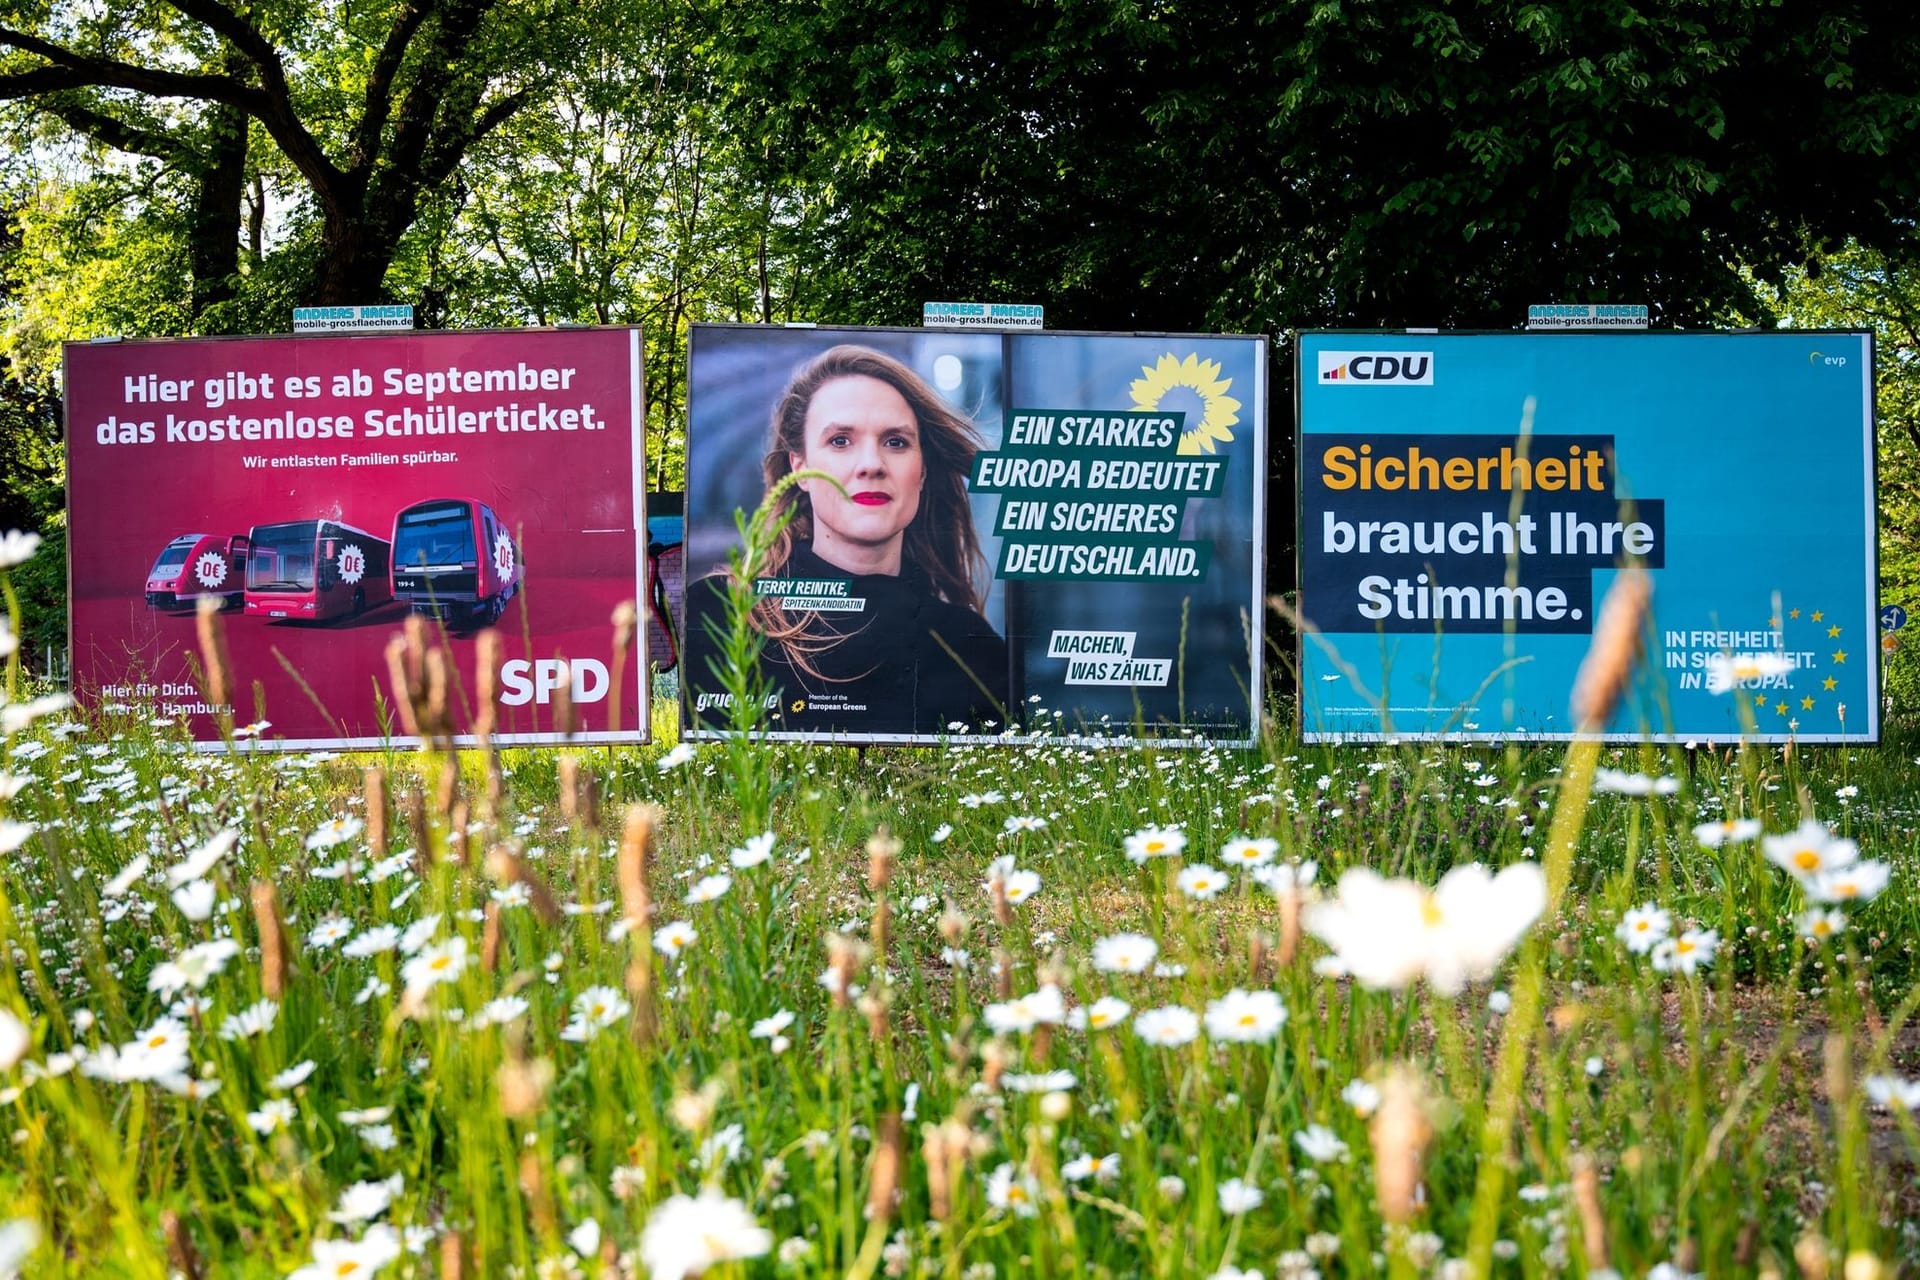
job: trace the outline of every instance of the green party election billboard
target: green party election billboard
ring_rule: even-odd
[[[1877,740],[1879,723],[1872,343],[1865,332],[1778,332],[1747,334],[1568,334],[1302,333],[1298,346],[1301,727],[1312,740],[1370,740],[1393,736],[1572,737],[1569,696],[1609,585],[1626,566],[1644,568],[1653,587],[1644,664],[1602,734],[1615,740],[1860,742]]]
[[[852,742],[921,742],[1008,737],[1090,740],[1140,736],[1176,742],[1251,742],[1259,728],[1266,343],[1263,338],[696,325],[690,340],[683,721],[695,734],[716,735],[733,725],[732,696],[720,674],[740,511],[752,511],[790,474],[805,473],[781,492],[782,530],[752,574],[750,616],[766,687],[754,723],[769,737]]]

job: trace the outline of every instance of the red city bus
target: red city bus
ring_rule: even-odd
[[[165,609],[194,606],[205,596],[219,597],[223,608],[242,604],[249,539],[246,535],[187,533],[170,540],[149,571],[144,596],[150,608]]]
[[[392,599],[389,543],[362,530],[328,518],[256,526],[251,530],[245,592],[245,614],[270,618],[312,621],[354,615]]]
[[[393,534],[394,596],[418,613],[443,619],[454,625],[482,626],[498,620],[523,582],[523,567],[517,546],[504,524],[488,505],[469,498],[435,498],[416,503],[397,513]]]

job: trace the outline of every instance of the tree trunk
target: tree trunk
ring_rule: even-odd
[[[194,201],[188,233],[191,280],[191,312],[196,322],[213,306],[232,300],[236,296],[247,160],[249,120],[245,112],[235,105],[210,103],[205,159],[197,175]]]

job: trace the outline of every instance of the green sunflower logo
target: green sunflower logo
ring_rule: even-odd
[[[1153,366],[1142,366],[1142,376],[1132,381],[1129,389],[1135,411],[1184,410],[1186,426],[1177,449],[1181,455],[1213,454],[1219,444],[1233,442],[1232,428],[1239,423],[1240,401],[1228,395],[1233,380],[1222,378],[1220,362],[1200,359],[1196,353],[1190,353],[1182,360],[1170,352],[1161,356]]]

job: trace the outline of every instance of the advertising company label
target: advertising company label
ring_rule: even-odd
[[[1527,325],[1529,330],[1647,330],[1649,323],[1649,312],[1645,305],[1576,304],[1538,304],[1529,306]]]
[[[410,332],[414,327],[414,307],[410,304],[372,305],[297,307],[293,311],[293,333],[333,333],[401,330]]]
[[[1025,329],[1038,330],[1044,328],[1044,306],[1024,304],[962,302],[923,302],[923,327],[962,328]]]

